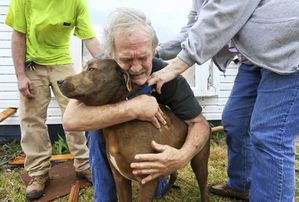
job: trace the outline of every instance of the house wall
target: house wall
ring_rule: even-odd
[[[217,86],[217,95],[213,96],[197,97],[197,99],[203,108],[203,113],[205,117],[209,120],[221,120],[221,115],[224,107],[230,94],[238,69],[238,65],[231,63],[227,70],[226,70],[225,74],[221,72],[218,70],[216,70],[217,74],[219,80]]]
[[[19,98],[18,94],[17,81],[14,72],[13,62],[12,61],[10,44],[11,46],[11,39],[12,29],[4,24],[5,18],[8,8],[9,0],[1,0],[0,3],[0,112],[7,107],[17,107]],[[13,123],[17,124],[17,115],[16,115],[0,123],[2,125],[8,125]]]

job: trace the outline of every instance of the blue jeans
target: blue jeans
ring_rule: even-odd
[[[256,202],[264,201],[281,202],[293,201],[295,194],[295,138],[299,133],[299,73],[288,75],[279,75],[267,70],[254,65],[242,64],[239,69],[231,94],[223,112],[222,121],[227,135],[228,155],[228,185],[236,190],[244,192],[250,190],[250,200]]]
[[[113,178],[112,172],[106,155],[104,138],[101,130],[97,130],[93,131],[89,131],[88,134],[89,157],[89,161],[92,175],[92,179],[94,190],[94,202],[116,202],[117,200],[115,184]]]
[[[113,177],[109,163],[107,159],[105,148],[105,141],[101,130],[96,130],[94,131],[89,131],[88,134],[89,157],[89,161],[92,175],[92,180],[94,188],[94,202],[112,202],[117,201],[116,189]],[[161,196],[167,183],[166,177],[163,177],[159,183],[156,191],[155,196]]]

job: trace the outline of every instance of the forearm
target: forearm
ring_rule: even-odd
[[[26,35],[22,33],[15,31],[13,31],[12,38],[12,53],[13,61],[17,78],[25,76],[25,60],[26,42]]]
[[[110,104],[101,106],[88,106],[76,100],[70,100],[67,106],[63,116],[63,125],[65,130],[70,131],[74,131],[91,130],[108,127],[117,124],[121,123],[135,119],[146,121],[157,121],[155,116],[159,111],[159,105],[156,100],[153,96],[144,95],[140,95],[132,99],[114,104]]]
[[[174,75],[175,73],[175,77],[174,78],[178,76],[188,69],[190,66],[189,64],[185,63],[186,62],[180,59],[181,58],[176,57],[176,58],[170,61],[169,65],[166,66],[165,71],[171,71],[172,71]],[[169,70],[168,69],[169,67]],[[163,72],[163,69],[162,70]]]
[[[185,142],[181,149],[182,156],[185,161],[188,162],[202,149],[208,140],[209,138],[210,132],[210,128],[208,123],[202,115],[199,115],[199,116],[192,120],[187,122],[188,126],[188,134],[186,138]]]
[[[63,116],[63,126],[66,131],[86,131],[93,130],[110,126],[134,119],[136,118],[135,114],[132,111],[130,105],[130,101],[126,101],[115,104],[99,106],[87,106],[83,103],[76,100],[70,100],[69,104],[68,104]]]
[[[92,56],[94,57],[98,54],[100,53],[101,49],[100,43],[98,39],[95,37],[89,39],[83,40],[86,47]]]

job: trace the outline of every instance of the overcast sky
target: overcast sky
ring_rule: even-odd
[[[130,7],[140,9],[150,18],[159,38],[159,41],[162,42],[166,41],[172,37],[179,32],[180,28],[187,23],[187,16],[191,7],[192,0],[109,0],[105,1],[93,0],[88,0],[90,14],[92,23],[94,27],[94,30],[97,34],[97,36],[101,37],[101,33],[103,26],[105,26],[109,13],[115,9],[119,7]]]

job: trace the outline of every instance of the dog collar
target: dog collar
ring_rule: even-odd
[[[129,92],[127,96],[126,95],[126,100],[128,100],[138,95],[145,94],[151,94],[154,90],[155,92],[154,86],[146,86],[142,88],[134,91]]]

